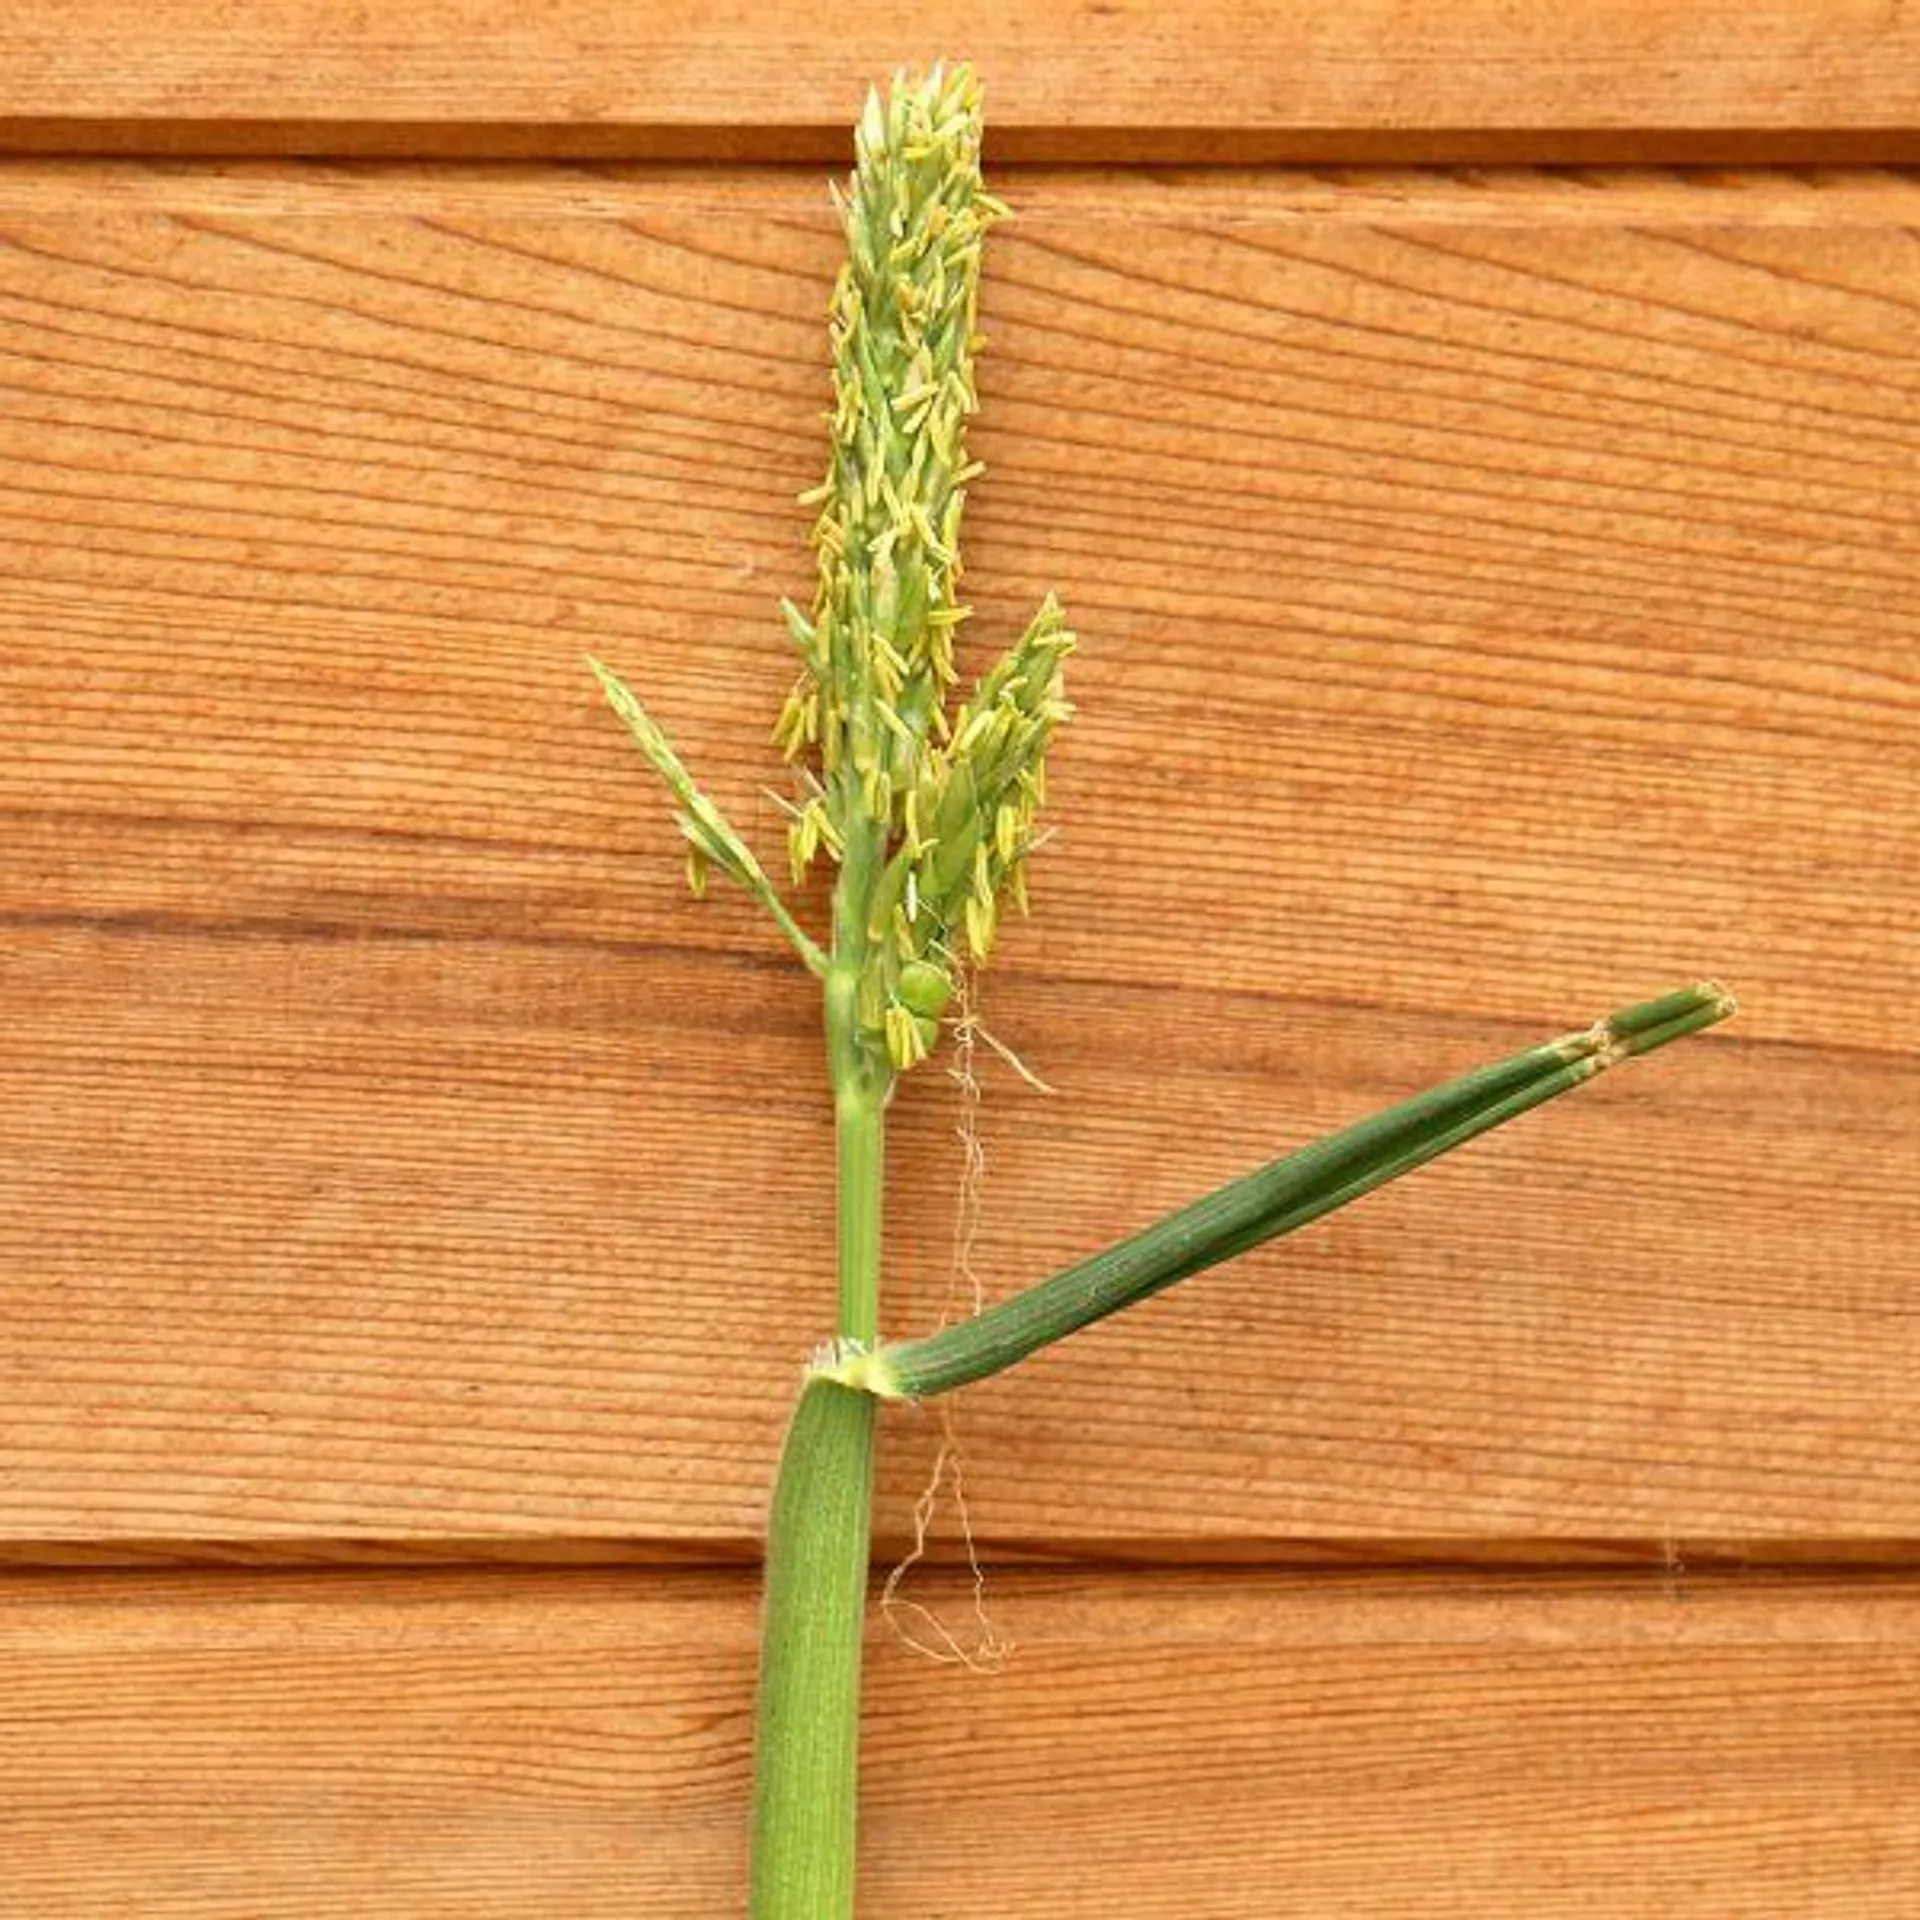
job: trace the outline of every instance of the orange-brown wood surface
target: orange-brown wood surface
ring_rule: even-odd
[[[1243,165],[1003,169],[1019,217],[991,246],[968,582],[982,649],[1057,586],[1083,635],[1034,902],[983,985],[986,1024],[1057,1089],[1042,1097],[984,1050],[978,1282],[994,1297],[1332,1124],[1650,991],[1713,973],[1740,992],[1740,1019],[965,1396],[958,1410],[973,1531],[1014,1660],[994,1677],[937,1671],[873,1627],[866,1910],[900,1915],[1910,1914],[1920,1903],[1914,1553],[1920,1538],[1920,1086],[1910,1002],[1920,962],[1919,179],[1892,167],[1261,169],[1274,156],[1899,159],[1920,123],[1920,53],[1901,9],[1378,5],[967,10],[1006,155]],[[831,1137],[813,988],[738,897],[685,898],[667,808],[583,671],[589,648],[631,679],[769,855],[781,837],[767,727],[789,673],[774,598],[804,589],[836,238],[820,172],[736,163],[830,149],[864,82],[921,43],[882,9],[837,40],[785,10],[519,9],[411,5],[344,27],[294,0],[0,13],[0,796],[0,1764],[9,1915],[722,1914],[740,1904],[759,1529],[781,1421],[831,1299]],[[957,1093],[937,1069],[907,1083],[891,1127],[887,1330],[919,1331],[956,1303]],[[889,1414],[877,1526],[882,1567],[904,1553],[938,1428]],[[963,1628],[966,1581],[937,1564],[915,1589]],[[687,156],[701,165],[514,163],[510,154]]]
[[[838,165],[866,80],[941,55],[972,60],[990,81],[995,152],[1028,161],[1770,159],[1774,161],[1920,159],[1920,21],[1894,0],[1587,0],[1575,7],[1530,0],[1047,0],[883,0],[822,15],[784,0],[427,0],[343,10],[336,0],[62,0],[60,7],[0,6],[0,149],[159,152],[830,159]]]
[[[876,1627],[869,1641],[864,1909],[880,1914],[1241,1920],[1246,1916],[1754,1916],[1843,1914],[1902,1920],[1920,1903],[1920,1834],[1911,1817],[1920,1746],[1920,1597],[1910,1581],[1340,1577],[1235,1575],[1003,1578],[993,1605],[1019,1649],[996,1680],[933,1670]],[[44,1920],[552,1914],[697,1920],[739,1911],[755,1606],[750,1580],[704,1573],[495,1570],[479,1573],[25,1576],[0,1585],[11,1909]]]
[[[1920,1223],[1909,990],[1920,948],[1914,481],[1920,402],[1908,361],[1920,187],[1877,178],[1450,182],[1379,176],[1352,181],[1031,179],[994,258],[972,582],[990,632],[1056,583],[1086,635],[1037,910],[985,984],[988,1023],[1060,1089],[1046,1100],[987,1065],[982,1283],[1001,1292],[1343,1117],[1669,982],[1723,972],[1747,1002],[1740,1023],[977,1392],[966,1406],[979,1524],[999,1544],[1081,1552],[1656,1548],[1668,1538],[1807,1550],[1920,1536],[1912,1250]],[[637,680],[718,790],[777,845],[765,727],[787,670],[771,602],[806,579],[795,494],[818,464],[819,296],[834,240],[813,180],[506,177],[161,173],[114,181],[63,169],[0,190],[0,362],[8,382],[0,534],[11,648],[4,909],[10,994],[5,1538],[44,1545],[751,1552],[795,1366],[827,1327],[831,1144],[812,987],[741,900],[684,898],[666,808],[582,670],[590,646]],[[897,1102],[889,1327],[929,1325],[951,1284],[955,1099],[935,1072]],[[900,1530],[928,1445],[900,1421],[882,1520]]]

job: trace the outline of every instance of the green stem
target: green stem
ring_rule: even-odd
[[[803,1388],[782,1453],[768,1533],[749,1909],[753,1920],[848,1920],[854,1911],[861,1643],[868,1561],[875,1399],[818,1378]]]
[[[884,1171],[884,1095],[869,1087],[856,1085],[836,1094],[836,1132],[838,1173],[839,1333],[842,1338],[870,1345],[878,1338]]]
[[[855,1882],[861,1649],[870,1545],[875,1409],[873,1397],[815,1378],[804,1387],[782,1451],[768,1533],[758,1718],[750,1900],[751,1920],[852,1920]],[[867,948],[866,903],[883,846],[878,824],[857,820],[849,831],[836,893],[834,950],[824,986],[828,1060],[835,1103],[840,1337],[870,1344],[877,1338],[884,1193],[884,1111],[891,1075],[861,1016],[860,988]]]

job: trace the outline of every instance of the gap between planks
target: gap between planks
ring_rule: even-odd
[[[1920,166],[1848,163],[1831,150],[1802,166],[1623,164],[1555,167],[1514,163],[1431,166],[1380,164],[1175,166],[1146,171],[1054,164],[1019,164],[1006,188],[1016,208],[1010,230],[1178,219],[1213,228],[1295,222],[1363,228],[1458,225],[1512,229],[1665,225],[1753,228],[1902,228],[1920,219]],[[833,221],[827,186],[849,156],[836,154],[822,167],[718,161],[697,166],[586,160],[571,163],[365,158],[8,155],[0,148],[0,217],[138,214],[522,218],[604,220],[661,212],[682,219],[707,213],[805,219],[831,233]]]
[[[1133,1576],[1554,1579],[1619,1577],[1796,1578],[1920,1577],[1920,1540],[1860,1538],[1696,1539],[1677,1535],[1654,1539],[1442,1538],[1074,1538],[1060,1543],[994,1536],[981,1542],[978,1562],[990,1579],[1043,1579],[1106,1574]],[[572,1569],[648,1569],[680,1576],[759,1579],[760,1543],[552,1535],[520,1539],[500,1535],[392,1537],[313,1536],[235,1539],[139,1536],[104,1539],[14,1537],[0,1541],[0,1579],[39,1573],[292,1572],[308,1569],[437,1572],[489,1568],[531,1573]],[[936,1530],[919,1564],[935,1580],[954,1575],[967,1564],[961,1543]],[[875,1587],[910,1550],[910,1535],[883,1527],[876,1535],[871,1563]]]

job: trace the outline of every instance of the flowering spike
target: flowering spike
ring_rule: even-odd
[[[962,954],[978,965],[991,953],[1005,900],[1023,912],[1047,747],[1069,710],[1061,693],[1061,667],[1074,639],[1051,595],[1020,638],[951,713],[947,693],[959,680],[954,637],[972,611],[958,599],[966,492],[984,469],[967,451],[968,424],[977,408],[978,292],[984,237],[1007,210],[981,188],[981,92],[969,68],[939,66],[868,94],[856,128],[854,170],[832,198],[848,247],[826,311],[832,358],[827,471],[800,499],[812,509],[816,583],[808,608],[783,599],[779,609],[800,669],[776,716],[771,737],[805,790],[788,811],[787,858],[796,885],[823,855],[837,866],[833,962],[857,973],[855,1053],[886,1078],[916,1064],[939,1036],[934,1016],[899,991],[931,967],[951,992]],[[816,972],[828,959],[799,929],[743,841],[686,773],[663,734],[628,691],[596,664],[603,688],[680,803],[695,891],[717,867],[766,902]]]
[[[993,944],[1003,894],[1022,908],[1044,748],[1066,712],[1059,668],[1073,640],[1050,596],[1023,638],[979,684],[957,717],[948,715],[945,692],[958,679],[953,636],[971,611],[957,600],[966,489],[984,470],[967,452],[967,425],[977,406],[978,288],[984,235],[1007,210],[981,190],[981,93],[969,69],[940,67],[869,94],[856,129],[854,171],[832,199],[848,236],[848,254],[827,309],[833,359],[828,468],[822,482],[802,497],[819,510],[812,534],[818,574],[811,609],[781,605],[803,672],[777,719],[774,740],[790,761],[818,766],[819,789],[789,827],[789,852],[796,877],[823,851],[841,865],[850,925],[865,938],[860,999],[869,1049],[899,1073],[926,1054],[929,1015],[897,998],[899,980],[932,963],[944,981],[956,952],[983,960]]]

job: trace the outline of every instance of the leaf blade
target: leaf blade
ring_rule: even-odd
[[[824,1371],[837,1381],[888,1397],[923,1399],[983,1379],[1200,1271],[1309,1224],[1597,1076],[1608,1068],[1730,1017],[1736,1005],[1724,989],[1709,981],[1625,1008],[1588,1028],[1461,1075],[1323,1138],[1191,1203],[1141,1232],[972,1317],[920,1340],[883,1344],[874,1351],[839,1354]]]

